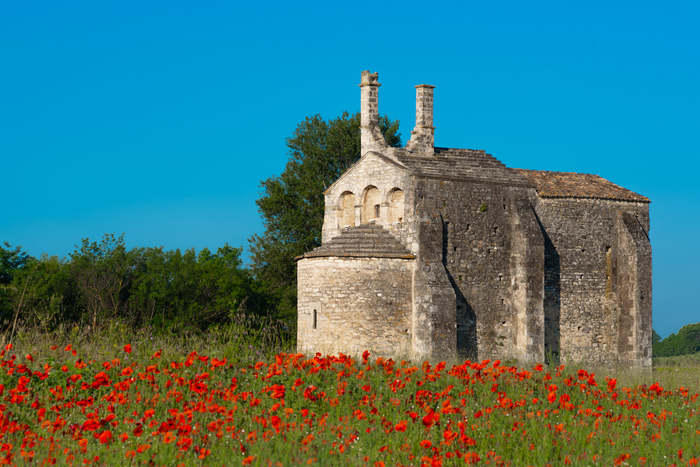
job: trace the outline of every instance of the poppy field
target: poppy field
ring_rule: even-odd
[[[31,353],[21,353],[10,343],[0,351],[0,465],[161,465],[165,466],[300,465],[434,466],[467,465],[523,466],[596,465],[700,465],[700,429],[697,392],[684,387],[663,387],[657,383],[624,387],[614,378],[599,376],[582,368],[531,366],[521,368],[496,361],[424,362],[418,364],[375,357],[366,352],[362,357],[305,355],[282,352],[243,364],[240,360],[191,352],[180,358],[167,358],[161,350],[135,353],[136,345],[125,343],[113,349],[111,358],[91,359],[69,344]]]

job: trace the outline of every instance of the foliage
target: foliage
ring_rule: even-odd
[[[0,245],[0,284],[8,284],[12,282],[13,275],[15,271],[22,268],[26,264],[29,259],[29,255],[25,252],[21,252],[21,246],[13,248],[8,242],[4,242],[4,247]]]
[[[14,327],[14,316],[24,325],[50,331],[61,325],[79,324],[93,330],[117,320],[134,327],[151,325],[164,332],[176,333],[228,322],[238,313],[266,314],[267,302],[258,284],[250,272],[243,267],[240,257],[242,249],[225,245],[213,253],[205,248],[196,254],[195,249],[166,251],[162,248],[136,248],[129,250],[125,247],[124,238],[106,234],[99,243],[84,239],[67,260],[43,255],[40,259],[28,258],[21,268],[14,270],[12,283],[0,287],[0,328]]]
[[[274,305],[280,316],[292,316],[296,309],[296,268],[294,258],[320,245],[324,213],[324,191],[359,159],[361,150],[360,135],[360,113],[350,115],[346,112],[335,120],[325,121],[318,115],[308,117],[297,126],[293,136],[287,139],[290,159],[281,175],[261,181],[262,195],[256,202],[263,219],[265,231],[262,235],[254,235],[250,238],[251,266],[258,279],[262,280],[268,292],[274,298]],[[384,116],[379,118],[379,126],[388,144],[395,147],[401,146],[401,139],[398,131],[399,123]]]
[[[692,354],[700,351],[700,323],[686,325],[679,330],[677,334],[672,334],[653,345],[652,354],[656,357],[668,357]]]
[[[653,328],[652,330],[652,346],[656,345],[662,338],[660,336]]]
[[[310,357],[283,351],[273,354],[246,351],[246,339],[241,347],[230,335],[215,346],[194,339],[181,347],[124,329],[112,329],[106,339],[93,339],[87,348],[77,335],[75,345],[56,335],[57,345],[36,346],[38,340],[21,331],[21,341],[0,352],[0,395],[3,399],[1,464],[112,465],[393,465],[699,465],[700,424],[697,414],[698,394],[683,386],[673,390],[656,383],[623,388],[616,378],[598,376],[584,369],[504,366],[498,361],[420,364],[373,358],[367,352],[358,360],[344,355]]]

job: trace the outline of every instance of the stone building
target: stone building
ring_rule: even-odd
[[[545,361],[545,354],[569,360],[594,360],[646,367],[651,366],[652,292],[649,199],[594,175],[509,168],[483,150],[439,148],[434,146],[433,85],[417,85],[416,125],[405,148],[388,147],[378,127],[378,75],[364,71],[361,80],[361,159],[326,190],[322,245],[298,258],[298,351],[360,354],[366,349],[378,355],[405,355],[415,358],[460,355],[471,357]]]

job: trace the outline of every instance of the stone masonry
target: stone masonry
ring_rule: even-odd
[[[322,246],[298,258],[298,347],[301,352],[361,354],[365,349],[379,355],[421,358],[458,355],[470,358],[517,358],[522,361],[591,360],[648,368],[651,364],[651,248],[649,240],[649,200],[595,175],[513,169],[481,150],[439,148],[434,146],[433,105],[434,85],[416,85],[416,125],[405,148],[390,148],[378,127],[378,74],[366,71],[361,74],[361,112],[362,152],[360,160],[326,190]]]

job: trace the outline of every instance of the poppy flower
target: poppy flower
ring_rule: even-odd
[[[106,430],[100,434],[99,439],[99,440],[101,444],[105,444],[111,441],[113,437],[111,432],[110,430]]]
[[[423,425],[427,428],[429,428],[439,421],[440,417],[438,413],[435,412],[431,409],[429,413],[427,415],[423,417],[422,421]]]

